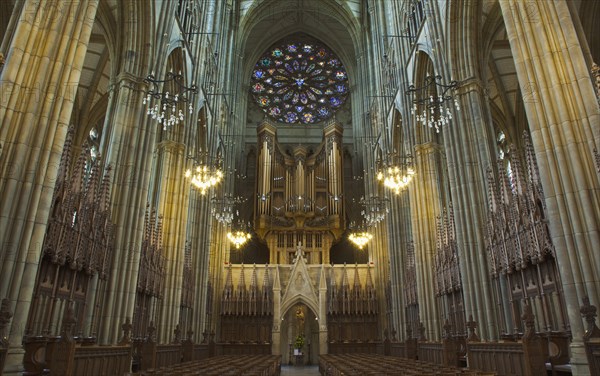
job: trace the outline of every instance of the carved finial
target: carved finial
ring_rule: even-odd
[[[208,333],[209,335],[208,330],[207,332],[206,330],[202,332],[202,337],[203,335],[202,342],[203,344],[208,343]]]
[[[63,317],[61,333],[62,341],[69,342],[73,341],[73,334],[75,325],[77,321],[74,315],[73,301],[69,301]]]
[[[392,328],[392,332],[391,330],[392,336],[392,341],[395,342],[397,341],[397,337],[396,336],[397,332],[393,326]]]
[[[532,308],[530,304],[526,304],[525,306],[525,310],[521,318],[525,323],[525,330],[524,339],[529,338],[530,338],[535,335],[535,317],[533,314]]]
[[[151,321],[148,328],[147,329],[147,334],[146,341],[149,342],[154,342],[155,338],[155,334],[156,328],[153,321]]]
[[[192,341],[194,332],[191,328],[187,330],[187,339],[188,341]]]
[[[583,299],[583,304],[580,309],[580,313],[585,319],[587,323],[588,327],[584,335],[584,340],[594,337],[600,337],[600,329],[597,327],[595,318],[597,317],[597,310],[596,306],[590,304],[589,296],[585,296]]]
[[[423,323],[421,321],[419,324],[419,340],[422,341],[427,341],[425,334],[425,327]]]
[[[180,343],[181,341],[181,331],[179,327],[179,324],[177,324],[174,330],[174,336],[173,343]]]
[[[5,59],[3,54],[1,52],[0,55],[0,72],[1,72],[5,63]]]
[[[469,320],[466,324],[467,327],[469,332],[467,339],[468,342],[478,342],[481,340],[480,339],[476,333],[477,323],[473,318],[473,314],[469,315]]]
[[[407,325],[406,328],[407,339],[408,338],[412,338],[412,330],[411,325]]]
[[[13,315],[13,314],[10,310],[10,302],[8,298],[4,298],[1,303],[0,308],[0,345],[4,344],[5,346],[8,342],[8,337],[6,333],[5,335],[5,330],[9,322]]]
[[[132,329],[132,326],[131,321],[129,317],[127,317],[125,322],[121,327],[123,331],[123,336],[121,340],[119,341],[119,345],[126,345],[131,343],[131,338],[130,334]]]
[[[451,338],[452,334],[452,325],[447,318],[446,318],[445,322],[443,326],[444,334],[444,338]]]

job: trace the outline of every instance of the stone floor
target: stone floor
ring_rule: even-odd
[[[281,370],[281,376],[304,376],[319,375],[318,366],[314,365],[315,366],[305,366],[299,367],[286,365],[282,365]]]

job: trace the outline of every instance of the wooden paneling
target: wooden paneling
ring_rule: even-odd
[[[478,369],[485,371],[492,371],[496,372],[500,375],[521,375],[525,374],[525,362],[523,348],[522,344],[517,342],[509,342],[505,343],[468,343],[468,367]]]
[[[80,375],[97,376],[106,375],[122,375],[127,372],[131,371],[131,346],[84,346],[76,348],[73,375]]]

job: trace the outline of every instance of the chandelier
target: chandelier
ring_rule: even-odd
[[[373,236],[368,232],[368,228],[367,224],[363,221],[358,225],[355,221],[351,221],[348,227],[351,231],[347,238],[360,249],[363,249],[366,244],[371,240]]]
[[[248,241],[251,239],[251,234],[241,230],[236,231],[232,232],[231,231],[227,233],[227,236],[230,241],[235,245],[236,249],[238,249]]]
[[[223,172],[218,162],[213,166],[206,163],[200,162],[192,169],[186,170],[185,177],[190,180],[193,186],[197,188],[203,196],[205,195],[208,189],[215,186],[220,183],[224,176]]]
[[[227,238],[232,242],[234,246],[238,249],[252,238],[252,236],[249,231],[250,225],[249,223],[244,223],[240,217],[239,219],[239,212],[236,211],[237,215],[238,215],[238,219],[235,226],[227,234]]]
[[[213,206],[211,210],[211,213],[216,220],[220,223],[226,225],[231,224],[233,220],[236,216],[239,217],[239,211],[234,209],[235,205],[247,201],[247,199],[239,196],[234,196],[230,194],[226,194],[221,198],[215,198],[211,199]]]
[[[360,249],[364,249],[362,248],[372,239],[372,235],[369,233],[365,231],[360,231],[362,232],[351,233],[349,236],[349,240],[354,244]]]
[[[365,225],[370,227],[375,226],[384,219],[389,212],[388,199],[376,196],[372,196],[368,198],[361,197],[360,203],[364,208],[361,212]]]
[[[147,76],[144,82],[150,84],[151,88],[147,93],[143,100],[143,104],[147,107],[147,115],[160,124],[161,124],[164,130],[183,122],[185,104],[189,102],[188,108],[191,115],[193,112],[193,106],[191,102],[192,97],[191,94],[197,94],[197,89],[196,85],[186,86],[184,83],[184,77],[180,72],[176,74],[169,70],[164,80],[159,80],[155,78],[153,73]],[[163,88],[167,87],[173,89],[171,92],[167,91],[161,92],[158,87],[162,84]]]
[[[391,157],[391,163],[388,164],[380,168],[376,176],[377,180],[383,183],[385,187],[389,188],[398,194],[407,187],[412,180],[415,174],[411,155],[405,155],[398,158]],[[397,163],[394,163],[395,158]]]
[[[431,128],[434,128],[439,133],[441,126],[449,125],[453,117],[452,112],[452,102],[456,111],[460,111],[460,106],[457,99],[450,95],[449,91],[454,91],[458,86],[458,82],[454,80],[447,84],[441,83],[442,77],[439,75],[432,76],[428,75],[423,86],[418,88],[412,83],[404,94],[409,95],[414,95],[413,106],[410,113],[415,116],[418,122]],[[441,93],[437,95],[428,94],[434,90]],[[423,108],[419,114],[419,106]]]

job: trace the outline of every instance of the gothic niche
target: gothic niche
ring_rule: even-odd
[[[224,289],[221,300],[220,319],[220,340],[224,344],[223,349],[224,354],[230,352],[235,354],[235,346],[226,345],[245,344],[264,345],[266,346],[253,346],[254,352],[270,354],[271,331],[273,322],[273,297],[272,284],[268,266],[258,266],[254,265],[250,268],[246,268],[243,264],[234,266],[229,264],[227,271]],[[246,274],[250,274],[249,283],[246,282]],[[236,283],[233,279],[234,275],[239,279]]]
[[[36,356],[39,350],[60,336],[61,325],[71,338],[79,343],[95,343],[99,322],[98,317],[107,282],[114,242],[114,226],[111,219],[110,200],[110,166],[106,167],[103,175],[99,159],[91,157],[89,143],[85,143],[74,165],[71,164],[72,143],[75,129],[71,127],[68,132],[61,159],[47,227],[42,247],[42,252],[35,284],[33,298],[23,341],[25,349],[24,365],[27,371],[37,372],[48,366],[51,357],[48,352],[45,359]],[[95,283],[93,291],[89,288]]]
[[[554,249],[547,224],[545,202],[532,144],[526,132],[523,137],[524,151],[511,147],[506,159],[500,158],[497,169],[497,178],[492,169],[488,169],[488,182],[489,194],[486,245],[493,286],[494,300],[504,307],[496,309],[502,339],[520,339],[524,331],[520,318],[523,314],[526,306],[531,306],[536,320],[535,326],[550,336],[561,336],[568,339],[569,326],[560,278],[557,268]],[[505,289],[509,291],[510,299],[503,299]]]
[[[331,268],[330,285],[328,289],[328,309],[327,314],[329,349],[329,353],[338,353],[348,351],[348,347],[343,345],[350,343],[360,348],[364,352],[370,352],[375,348],[367,344],[380,340],[377,326],[378,309],[376,291],[373,284],[370,265],[356,265],[348,267],[344,264],[343,266],[335,266]],[[353,278],[349,280],[348,269],[353,269]],[[361,275],[365,283],[361,284]],[[367,345],[361,347],[359,344]]]

